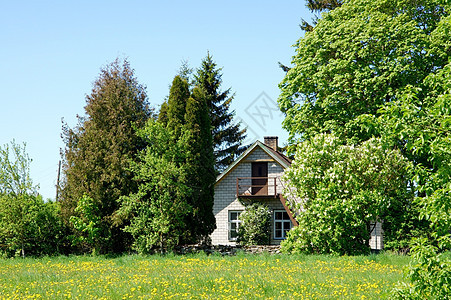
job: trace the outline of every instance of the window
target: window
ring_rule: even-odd
[[[286,235],[286,231],[287,232],[291,229],[292,223],[286,211],[279,210],[281,211],[274,211],[274,239],[285,239]]]
[[[233,241],[237,239],[238,233],[238,229],[240,225],[241,221],[239,220],[239,216],[241,213],[241,211],[229,211],[229,240]]]

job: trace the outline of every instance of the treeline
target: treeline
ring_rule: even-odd
[[[0,248],[4,256],[82,253],[119,253],[133,251],[141,253],[163,252],[183,243],[206,243],[216,225],[213,213],[214,186],[216,175],[244,150],[242,143],[246,132],[233,122],[234,111],[229,108],[234,96],[229,89],[221,92],[222,72],[209,53],[202,61],[201,67],[194,71],[185,62],[171,84],[169,95],[157,113],[149,105],[145,86],[139,83],[128,61],[117,59],[102,69],[90,93],[86,97],[85,116],[77,116],[78,124],[72,128],[64,123],[62,135],[65,143],[63,151],[62,178],[56,203],[43,201],[32,184],[29,174],[29,159],[24,148],[12,143],[2,148],[1,157],[2,180],[0,184]],[[6,161],[10,164],[18,164],[16,169],[8,168]],[[18,192],[9,186],[20,186]]]

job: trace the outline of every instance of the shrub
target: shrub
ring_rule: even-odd
[[[239,218],[241,221],[240,227],[238,229],[238,243],[246,245],[257,245],[268,244],[270,243],[271,219],[271,213],[269,209],[264,205],[259,203],[254,203],[248,206],[247,206],[245,211],[241,213]]]

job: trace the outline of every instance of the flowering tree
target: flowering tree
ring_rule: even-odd
[[[291,232],[283,245],[287,251],[293,251],[344,254],[356,254],[369,252],[369,239],[372,228],[370,224],[393,212],[394,208],[399,207],[399,202],[408,201],[410,196],[406,188],[406,178],[407,160],[396,150],[383,150],[379,139],[371,139],[358,146],[343,145],[339,138],[331,134],[318,134],[310,140],[299,144],[292,166],[286,171],[284,179],[287,183],[287,187],[301,201],[290,205],[298,211],[297,220],[300,226]]]

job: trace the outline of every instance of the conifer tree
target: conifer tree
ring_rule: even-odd
[[[188,223],[192,236],[193,240],[197,242],[206,239],[212,233],[215,228],[215,218],[213,212],[215,174],[214,165],[214,159],[211,129],[211,122],[205,96],[199,88],[195,87],[186,105],[185,122],[185,128],[187,135],[187,143],[190,145],[186,162],[187,177],[189,181],[192,192],[190,204],[193,208],[193,214],[189,216]]]
[[[121,228],[113,226],[112,217],[118,207],[117,199],[121,196],[136,192],[136,183],[132,180],[133,176],[128,169],[129,165],[128,161],[134,157],[137,152],[145,146],[142,141],[135,133],[135,128],[141,128],[153,113],[148,106],[147,94],[144,86],[139,84],[128,61],[116,60],[102,69],[99,78],[94,82],[91,94],[86,96],[85,117],[78,117],[79,124],[74,129],[70,129],[67,125],[63,126],[63,136],[66,146],[63,152],[64,160],[63,170],[64,178],[61,191],[62,209],[66,221],[75,214],[74,210],[79,200],[85,195],[93,199],[101,212],[100,231],[102,246],[99,252],[115,252],[122,251],[128,242]]]
[[[234,159],[246,149],[241,145],[246,136],[246,130],[241,130],[239,124],[233,124],[234,110],[230,111],[230,104],[234,97],[234,94],[230,95],[231,88],[221,92],[220,87],[222,83],[222,68],[218,68],[209,52],[202,62],[200,67],[195,75],[195,84],[202,90],[205,95],[208,108],[211,120],[214,152],[215,160],[215,169],[220,172],[233,162]]]
[[[170,130],[174,130],[177,137],[180,133],[180,129],[184,122],[186,108],[186,104],[190,95],[189,88],[187,81],[183,79],[179,75],[174,78],[170,91],[167,104],[167,125]]]
[[[160,108],[160,110],[158,116],[158,122],[159,122],[165,126],[167,125],[168,119],[168,102],[166,101],[164,101]]]

